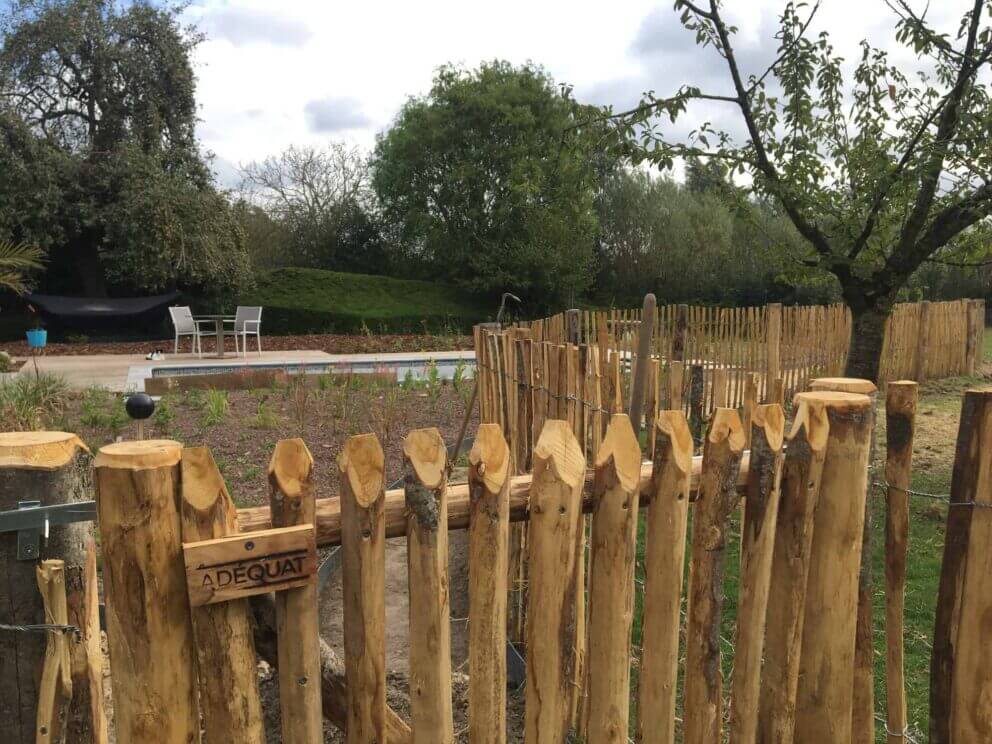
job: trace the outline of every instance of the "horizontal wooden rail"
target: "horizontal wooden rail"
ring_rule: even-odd
[[[341,524],[340,503],[337,496],[317,499],[317,542],[319,546],[336,546],[341,544]],[[385,529],[387,538],[405,536],[407,527],[405,494],[403,488],[385,491]],[[471,508],[468,484],[452,484],[447,488],[448,530],[468,528]],[[510,521],[524,521],[529,518],[528,505],[531,478],[529,474],[512,477],[510,488]],[[238,510],[239,527],[243,533],[271,528],[270,510],[268,506],[242,508]],[[652,463],[646,460],[641,467],[640,499],[642,507],[646,506],[651,492],[650,485]],[[587,469],[583,498],[583,511],[589,514],[592,510],[593,504],[590,493],[593,471]],[[694,494],[698,486],[702,457],[697,455],[693,459],[691,489]],[[739,490],[746,484],[750,452],[744,452],[738,482]]]

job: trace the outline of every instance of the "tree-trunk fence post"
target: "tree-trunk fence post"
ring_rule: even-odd
[[[909,496],[913,443],[918,396],[918,383],[911,381],[892,381],[886,385],[886,420],[887,454],[885,467],[886,493],[885,566],[886,590],[886,636],[887,744],[903,744],[907,721],[904,669],[904,610],[909,531]]]
[[[283,744],[318,744],[323,740],[319,625],[317,613],[317,582],[311,582],[307,585],[276,592],[275,598],[282,739]],[[302,438],[280,440],[276,445],[268,469],[272,523],[273,528],[314,524],[316,511],[313,478],[313,459]]]
[[[809,398],[826,402],[829,429],[814,525],[805,606],[805,615],[799,675],[803,682],[797,694],[795,734],[796,741],[848,741],[851,736],[853,721],[856,634],[858,613],[858,592],[872,424],[871,400],[865,395],[826,391],[797,394],[797,399]]]
[[[771,568],[780,495],[780,481],[783,462],[782,450],[785,420],[783,409],[778,403],[754,407],[750,422],[752,427],[749,466],[745,494],[740,566],[740,586],[737,619],[737,635],[734,650],[734,669],[730,708],[730,740],[734,742],[755,742],[757,733],[759,693],[767,606],[771,576]]]
[[[659,744],[674,744],[676,708],[676,684],[678,672],[683,579],[688,507],[691,481],[693,441],[684,413],[680,410],[662,411],[657,417],[648,510],[645,527],[645,579],[642,639],[642,662],[639,675],[637,741],[653,741]]]
[[[686,363],[685,352],[687,338],[689,318],[689,306],[684,304],[679,304],[676,309],[675,323],[672,344],[672,361]]]
[[[469,535],[469,675],[471,682],[469,693],[469,737],[472,744],[503,744],[506,740],[506,617],[507,595],[506,570],[508,558],[510,460],[508,447],[498,426],[491,424],[481,424],[469,457],[469,485],[471,504]]]
[[[704,403],[705,392],[704,381],[704,369],[702,365],[694,364],[691,369],[689,396],[689,423],[693,434],[694,440],[697,444],[701,443],[705,426]]]
[[[343,627],[348,714],[346,737],[348,744],[366,744],[385,741],[386,699],[385,525],[383,512],[385,456],[378,439],[373,433],[348,438],[337,462],[340,485],[340,500],[342,523],[342,581]]]
[[[666,400],[668,410],[683,411],[683,395],[682,395],[684,371],[684,364],[680,361],[673,361],[669,364],[668,373],[668,384]]]
[[[711,744],[722,740],[722,696],[723,676],[720,664],[720,626],[724,599],[723,580],[729,518],[739,501],[736,485],[743,451],[744,435],[738,414],[735,409],[719,408],[713,415],[705,441],[702,468],[693,516],[691,561],[688,598],[685,675],[685,744]]]
[[[454,744],[451,688],[450,617],[448,591],[448,535],[446,489],[446,453],[443,440],[436,428],[411,431],[403,441],[405,474],[404,484],[408,514],[407,541],[409,595],[410,701],[413,744]]]
[[[91,455],[77,435],[61,432],[10,432],[0,434],[0,512],[18,510],[18,502],[33,500],[47,506],[92,500]],[[30,549],[41,548],[26,560],[18,560],[18,534],[14,532],[0,533],[0,622],[13,625],[44,623],[44,605],[37,587],[35,569],[38,559],[51,558],[64,560],[70,608],[75,604],[82,605],[85,594],[96,586],[84,585],[87,548],[93,538],[92,522],[78,522],[52,528],[48,538]],[[39,675],[44,659],[47,639],[44,634],[0,632],[0,739],[7,744],[35,744]],[[102,675],[90,677],[88,670],[102,667],[102,652],[99,659],[89,659],[93,638],[99,644],[99,626],[84,627],[82,643],[72,643],[73,683],[78,689],[68,712],[67,732],[78,736],[81,743],[100,742],[100,720],[105,732],[106,722],[102,712]],[[99,710],[90,709],[89,700],[98,702]]]
[[[783,309],[781,303],[771,303],[766,306],[766,327],[765,331],[767,352],[766,361],[766,400],[772,403],[779,402],[771,397],[772,383],[781,377],[781,352]]]
[[[179,507],[181,444],[166,440],[115,443],[100,449],[94,461],[94,477],[103,560],[103,576],[117,739],[122,744],[153,741],[163,744],[188,744],[201,741],[195,653],[191,653],[194,643],[182,550]]]
[[[930,346],[930,324],[931,304],[928,300],[920,303],[914,371],[913,378],[918,382],[924,382],[926,378]]]
[[[930,744],[989,741],[992,736],[992,721],[988,714],[988,702],[992,689],[992,661],[987,631],[988,618],[992,616],[992,570],[989,547],[992,542],[992,484],[987,476],[992,468],[992,390],[968,390],[964,396],[956,445],[941,578],[938,594],[930,678]]]
[[[571,722],[572,702],[577,694],[579,681],[574,678],[575,617],[577,564],[576,537],[582,523],[582,495],[585,473],[585,457],[567,422],[549,418],[535,447],[533,478],[531,482],[528,557],[530,582],[526,627],[528,657],[525,709],[525,739],[528,744],[563,744]]]
[[[248,599],[240,599],[190,608],[199,677],[200,703],[206,740],[210,742],[222,742],[229,739],[250,744],[265,744],[264,724],[259,695],[257,667]],[[224,479],[207,447],[183,448],[181,463],[181,504],[180,513],[183,543],[188,543],[224,537],[238,533],[236,508],[227,490]]]

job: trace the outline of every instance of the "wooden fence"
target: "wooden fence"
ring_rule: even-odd
[[[781,377],[787,398],[804,389],[812,378],[843,375],[851,331],[851,315],[845,305],[813,306],[785,306],[773,304],[762,307],[726,308],[671,305],[658,307],[653,325],[652,354],[669,370],[672,362],[682,362],[683,388],[688,388],[691,366],[700,364],[708,377],[712,370],[726,370],[730,405],[742,406],[748,375],[758,374],[759,398],[769,397],[769,385]],[[880,381],[895,379],[925,379],[974,374],[981,359],[985,316],[984,299],[897,304],[887,324]],[[602,358],[610,351],[619,352],[623,368],[632,357],[642,310],[616,310],[602,311],[569,311],[552,317],[518,324],[532,341],[598,346]]]

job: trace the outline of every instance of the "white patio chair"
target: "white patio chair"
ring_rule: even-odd
[[[225,335],[234,335],[236,352],[240,349],[243,357],[247,357],[247,336],[256,336],[259,356],[261,356],[260,325],[261,321],[262,307],[258,306],[237,306],[234,320],[224,322],[233,322],[233,330],[226,330]],[[239,348],[239,336],[241,340]]]
[[[191,353],[195,353],[202,359],[201,338],[205,336],[216,336],[215,332],[205,331],[200,329],[199,323],[204,321],[196,321],[193,317],[189,306],[173,306],[168,309],[173,323],[175,332],[174,347],[174,353],[178,354],[180,336],[191,336]]]

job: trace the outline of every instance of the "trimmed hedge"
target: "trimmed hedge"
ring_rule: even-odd
[[[255,288],[238,301],[241,305],[263,305],[263,330],[267,334],[358,333],[368,331],[376,333],[414,333],[470,330],[473,324],[485,320],[490,313],[484,302],[458,289],[430,282],[371,275],[345,273],[303,268],[282,268],[262,272]]]

